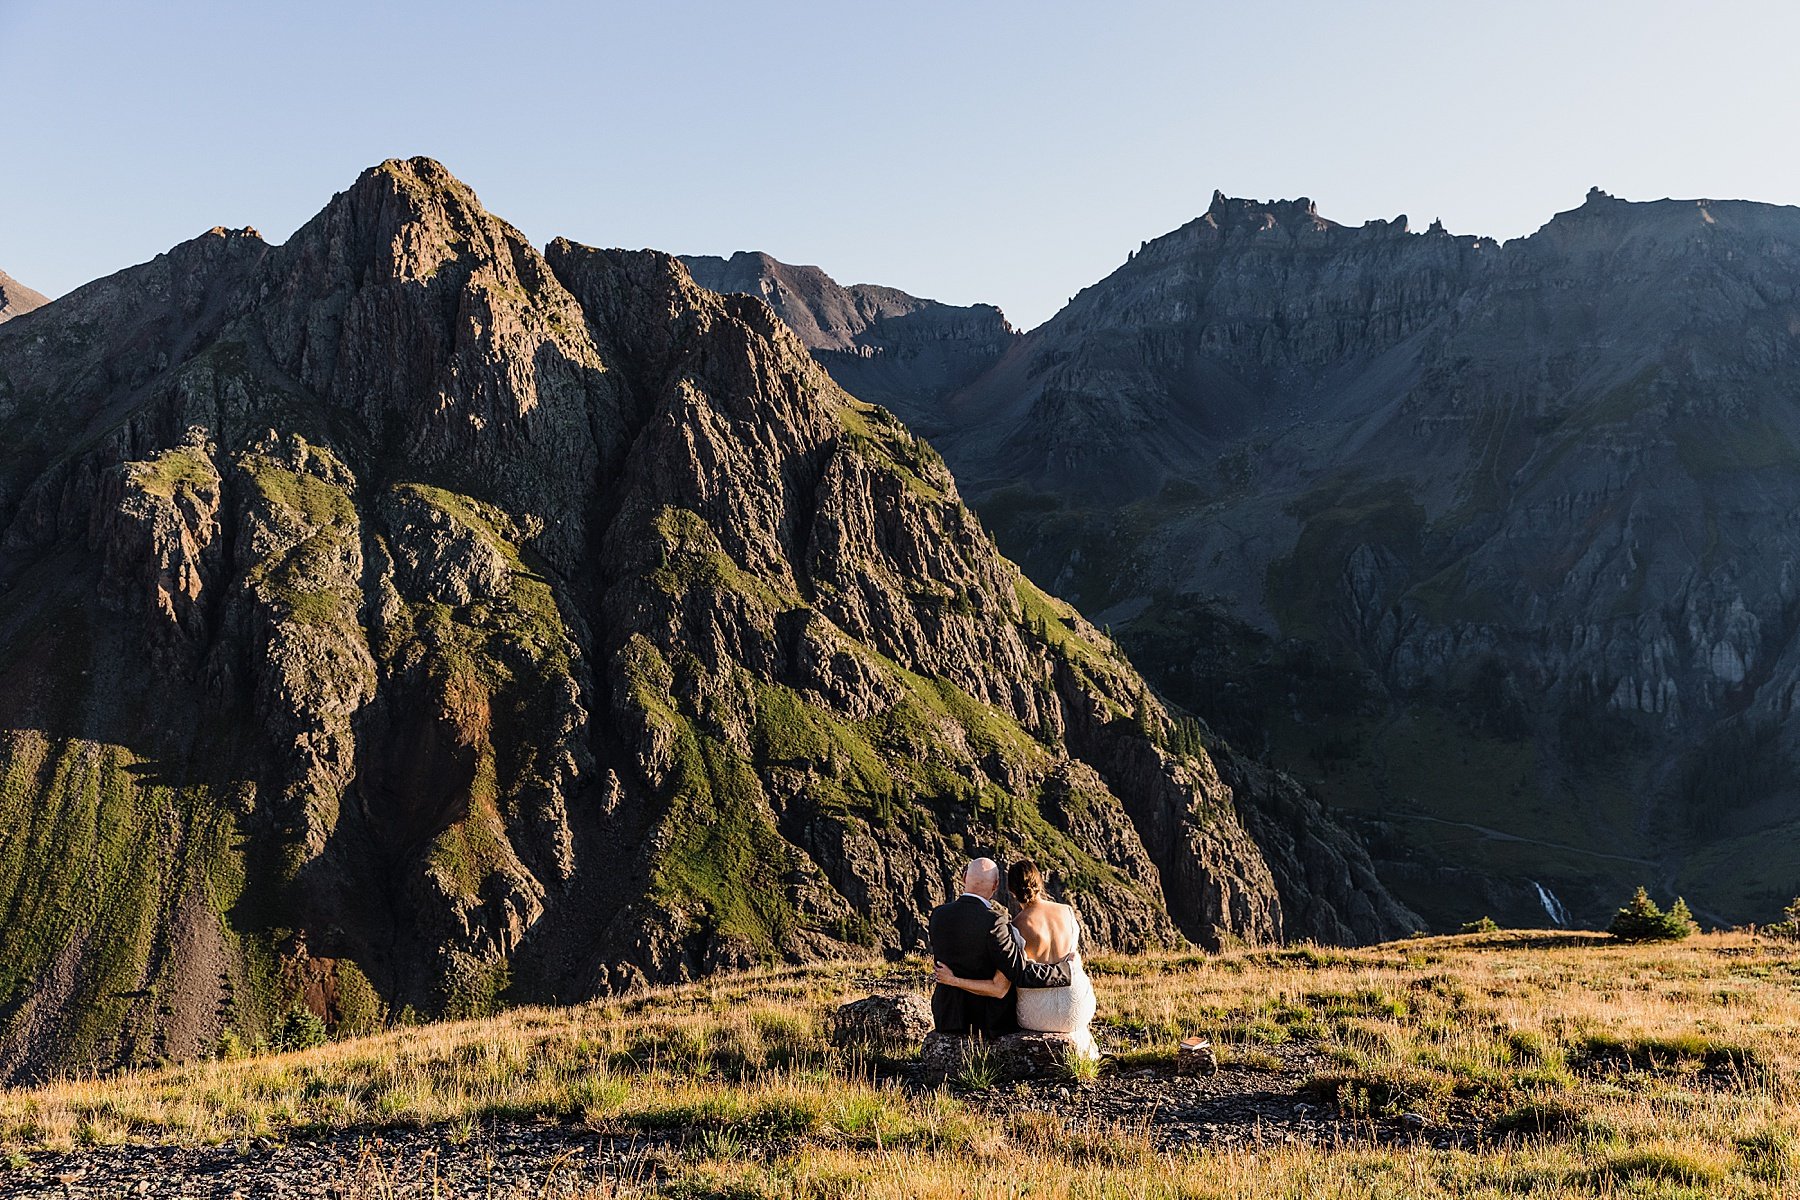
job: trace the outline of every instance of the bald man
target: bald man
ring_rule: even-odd
[[[974,994],[945,984],[938,984],[931,1000],[937,1031],[958,1036],[994,1037],[1017,1030],[1016,997],[1018,987],[1045,988],[1070,986],[1068,963],[1042,964],[1029,961],[1013,935],[1008,913],[993,902],[1001,881],[1001,870],[992,859],[978,858],[969,863],[962,878],[962,894],[937,908],[930,915],[929,932],[934,957],[962,978],[987,980],[1000,971],[1014,985],[1001,999]]]

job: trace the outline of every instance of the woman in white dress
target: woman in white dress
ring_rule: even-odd
[[[1073,907],[1048,899],[1040,871],[1030,860],[1019,860],[1008,871],[1008,890],[1020,906],[1011,929],[1027,958],[1044,964],[1068,960],[1072,984],[1067,988],[1018,988],[1017,1017],[1021,1030],[1062,1034],[1070,1039],[1080,1053],[1090,1058],[1099,1057],[1090,1028],[1096,1009],[1096,996],[1082,963],[1079,945],[1079,919]],[[958,977],[940,964],[935,974],[938,982],[983,995],[1001,998],[1012,985],[1001,972],[988,981]]]

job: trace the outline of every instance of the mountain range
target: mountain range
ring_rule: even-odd
[[[1597,190],[1530,236],[1505,242],[1411,227],[1405,216],[1344,227],[1305,200],[1263,202],[1215,195],[1205,214],[1141,247],[1044,325],[998,346],[970,383],[888,400],[931,434],[1002,551],[1110,629],[1154,684],[1247,754],[1289,767],[1370,840],[1382,879],[1437,927],[1490,914],[1510,922],[1599,921],[1636,882],[1686,897],[1712,921],[1767,920],[1800,888],[1800,791],[1793,782],[1800,655],[1794,514],[1800,511],[1800,209],[1742,201],[1626,201]]]
[[[925,916],[971,853],[1034,854],[1078,905],[1094,943],[1128,949],[1303,937],[1342,942],[1394,937],[1420,923],[1377,882],[1366,852],[1287,776],[1230,748],[1151,690],[1111,639],[999,555],[938,455],[889,412],[837,386],[763,300],[708,291],[672,256],[527,241],[435,161],[413,158],[373,167],[279,247],[247,229],[216,229],[0,326],[0,333],[0,920],[0,1076],[184,1057],[270,1033],[302,1006],[346,1033],[389,1019],[479,1013],[511,1000],[570,1000],[733,966],[923,948]],[[816,334],[905,378],[961,387],[979,356],[1020,344],[992,310],[948,310],[865,289]]]

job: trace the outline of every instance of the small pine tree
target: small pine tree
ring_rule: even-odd
[[[1678,940],[1687,937],[1698,931],[1698,926],[1683,898],[1678,897],[1673,905],[1665,914],[1665,925],[1669,940]]]
[[[1640,885],[1629,903],[1618,910],[1608,930],[1611,934],[1623,941],[1634,942],[1677,940],[1687,937],[1696,931],[1696,925],[1684,900],[1679,898],[1668,911],[1662,911],[1648,895],[1646,889]]]
[[[276,1050],[283,1051],[306,1049],[324,1044],[328,1038],[324,1020],[302,1004],[296,1003],[281,1017],[274,1031],[272,1043]]]
[[[1785,940],[1800,941],[1800,897],[1796,897],[1784,910],[1784,920],[1770,925],[1764,930],[1771,936]]]
[[[1485,915],[1477,921],[1462,923],[1459,932],[1463,934],[1482,934],[1498,932],[1500,926],[1490,917]]]
[[[1140,733],[1153,743],[1166,748],[1163,732],[1155,718],[1149,694],[1146,690],[1139,695],[1134,715],[1134,722]]]

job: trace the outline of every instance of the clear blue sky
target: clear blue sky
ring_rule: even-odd
[[[1127,251],[1204,211],[1213,189],[1260,197],[1308,195],[1340,222],[1409,213],[1417,230],[1439,216],[1455,231],[1517,237],[1578,202],[1592,183],[1631,199],[1711,195],[1800,204],[1798,6],[1786,3],[1639,0],[1377,3],[977,0],[888,2],[512,2],[0,0],[0,268],[50,295],[143,259],[214,225],[252,225],[279,241],[374,161],[422,152],[440,159],[529,236],[713,254],[751,247],[823,267],[842,282],[875,281],[955,302],[992,301],[1029,327],[1122,261]]]

